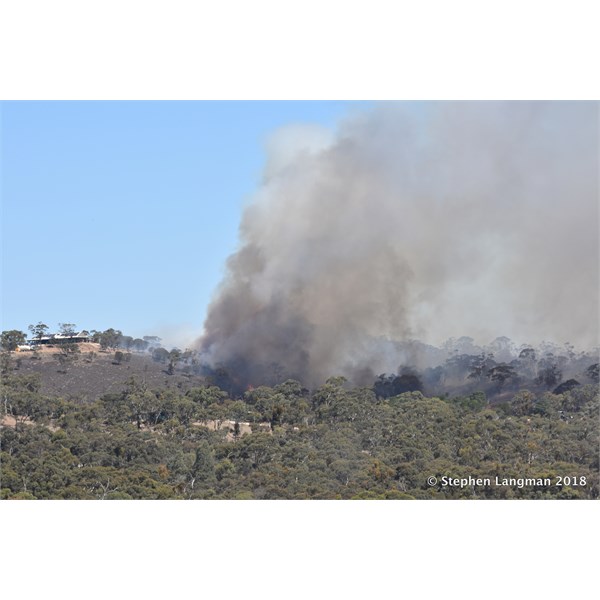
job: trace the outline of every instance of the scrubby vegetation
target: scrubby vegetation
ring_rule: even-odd
[[[19,349],[26,336],[19,330],[1,332],[1,497],[5,499],[34,498],[126,499],[159,498],[295,499],[558,498],[597,498],[599,494],[598,353],[576,352],[572,346],[515,347],[508,338],[499,338],[486,347],[475,346],[471,337],[448,341],[441,349],[414,342],[390,345],[389,351],[405,363],[394,374],[371,375],[370,384],[360,387],[338,376],[311,390],[287,375],[281,364],[263,366],[257,371],[269,379],[249,387],[234,366],[209,368],[195,350],[164,349],[153,335],[138,340],[112,329],[84,333],[90,343],[78,344],[62,339],[61,344]],[[41,322],[29,328],[34,340],[41,340],[49,328]],[[443,478],[483,480],[475,485],[443,485]],[[530,479],[526,485],[495,485],[496,479]],[[60,324],[61,334],[73,334],[74,324]]]
[[[451,397],[425,397],[419,390],[388,395],[389,387],[352,388],[343,378],[333,378],[311,392],[293,379],[272,387],[256,387],[236,397],[209,383],[184,392],[176,389],[150,389],[139,379],[131,378],[119,393],[106,394],[91,403],[42,395],[37,377],[5,370],[1,391],[2,443],[1,486],[3,499],[177,499],[265,499],[558,498],[597,498],[599,493],[598,391],[596,385],[580,385],[559,393],[518,390],[508,401],[490,404],[482,391]],[[457,477],[509,477],[552,478],[552,485],[443,487],[426,482],[430,475]],[[555,485],[556,476],[570,477],[571,485]]]

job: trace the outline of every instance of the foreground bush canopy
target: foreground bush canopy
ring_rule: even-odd
[[[150,390],[133,377],[119,394],[107,394],[94,402],[80,402],[41,395],[36,377],[11,374],[2,380],[1,494],[3,499],[412,499],[479,498],[598,498],[598,393],[596,385],[580,386],[560,394],[520,390],[507,402],[491,405],[482,392],[449,398],[425,397],[419,390],[388,397],[377,395],[373,388],[351,388],[343,378],[333,378],[311,393],[292,379],[274,387],[257,387],[234,399],[216,386],[197,387],[184,393],[170,389]],[[585,485],[444,487],[426,482],[432,476],[469,477],[585,478]]]

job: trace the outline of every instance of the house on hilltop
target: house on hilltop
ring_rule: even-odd
[[[76,334],[71,335],[55,334],[49,334],[40,338],[34,339],[28,342],[30,346],[47,345],[58,345],[68,343],[79,343],[90,342],[90,336],[88,332],[84,330]]]

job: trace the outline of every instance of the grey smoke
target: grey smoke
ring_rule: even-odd
[[[360,380],[360,375],[393,371],[407,358],[397,355],[393,341],[416,339],[438,344],[447,338],[467,335],[484,344],[503,334],[519,342],[568,341],[586,349],[598,343],[598,128],[598,103],[572,102],[458,102],[421,104],[385,103],[343,122],[334,134],[314,127],[292,127],[278,132],[269,143],[263,183],[242,217],[239,249],[227,262],[227,272],[209,309],[200,346],[208,364],[228,366],[246,383],[262,384],[277,371],[279,376],[295,377],[312,386],[332,375],[345,374]]]

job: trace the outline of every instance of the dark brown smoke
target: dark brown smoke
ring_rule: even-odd
[[[529,344],[549,340],[590,347],[598,343],[598,104],[579,102],[457,102],[413,104],[387,103],[345,121],[334,134],[315,129],[296,127],[276,133],[269,147],[263,183],[242,217],[239,250],[228,260],[227,273],[210,305],[200,346],[205,360],[212,366],[225,366],[243,383],[261,384],[292,376],[312,386],[332,375],[344,374],[352,378],[397,370],[403,359],[392,342],[416,338],[432,343],[468,334],[484,344],[501,334]]]

